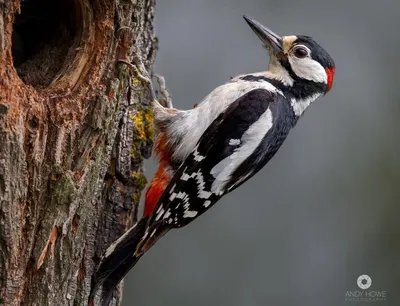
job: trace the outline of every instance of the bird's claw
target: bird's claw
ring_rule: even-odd
[[[157,91],[158,96],[158,100],[161,105],[167,108],[173,108],[173,106],[171,96],[166,88],[166,83],[164,77],[158,74],[154,74],[153,76],[157,81],[159,89],[159,91]]]
[[[117,61],[126,65],[131,68],[135,75],[137,79],[138,79],[142,82],[147,85],[151,92],[152,100],[158,100],[160,104],[164,107],[169,108],[173,108],[171,97],[166,87],[165,79],[161,75],[155,74],[154,76],[158,82],[159,91],[155,92],[151,78],[147,73],[145,68],[142,62],[139,57],[133,57],[132,62],[122,59]],[[160,95],[160,99],[156,98]]]

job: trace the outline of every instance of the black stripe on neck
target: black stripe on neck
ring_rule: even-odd
[[[275,79],[268,78],[264,76],[248,75],[241,77],[240,80],[248,81],[253,82],[265,81],[270,83],[277,88],[280,89],[287,98],[294,98],[297,100],[303,100],[317,93],[323,94],[326,90],[326,84],[322,83],[319,83],[303,79],[296,76],[294,77],[292,76],[293,72],[288,70],[290,76],[292,77],[294,81],[293,86],[288,86],[279,80]]]

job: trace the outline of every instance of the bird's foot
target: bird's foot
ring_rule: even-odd
[[[160,90],[156,91],[157,96],[159,103],[163,106],[167,108],[173,108],[173,106],[171,96],[166,87],[166,85],[165,78],[162,76],[158,74],[154,74],[153,76],[157,81],[159,89]]]
[[[157,81],[159,90],[155,92],[151,78],[148,74],[142,62],[139,57],[134,57],[132,62],[122,59],[118,60],[118,62],[126,65],[130,68],[135,75],[135,78],[138,80],[150,90],[151,97],[153,101],[157,101],[161,106],[168,108],[172,108],[173,106],[171,96],[166,88],[165,78],[160,75],[156,74],[154,76]]]

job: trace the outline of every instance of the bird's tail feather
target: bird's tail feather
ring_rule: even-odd
[[[138,256],[134,255],[127,258],[118,268],[111,273],[103,283],[102,289],[101,302],[101,306],[107,306],[109,305],[113,295],[113,293],[118,284],[125,276],[129,271],[137,262],[140,259],[141,255]]]
[[[147,228],[148,217],[143,217],[136,225],[132,227],[122,236],[117,240],[107,249],[100,262],[92,278],[92,289],[90,297],[90,301],[94,301],[97,292],[100,287],[102,287],[101,294],[101,305],[108,306],[114,290],[129,270],[134,266],[141,256],[136,256],[135,254],[137,246],[143,238]]]

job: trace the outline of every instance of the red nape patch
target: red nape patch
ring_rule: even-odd
[[[334,77],[335,72],[335,68],[326,68],[325,71],[326,69],[327,77],[328,77],[327,82],[328,82],[327,85],[328,87],[327,92],[332,88]]]

